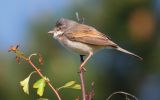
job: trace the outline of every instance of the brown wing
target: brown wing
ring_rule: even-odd
[[[115,46],[117,45],[110,40],[103,34],[95,29],[95,28],[82,24],[77,24],[76,26],[72,27],[72,30],[68,29],[70,30],[66,31],[64,35],[68,38],[73,41],[81,42],[94,45],[109,46]]]

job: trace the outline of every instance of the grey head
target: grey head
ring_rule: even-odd
[[[62,18],[60,19],[56,22],[55,26],[52,30],[47,33],[52,34],[53,34],[54,37],[56,38],[58,38],[56,37],[61,35],[70,28],[76,24],[77,24],[77,22],[67,19]]]

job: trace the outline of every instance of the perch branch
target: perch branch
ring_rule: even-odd
[[[84,70],[82,68],[79,73],[81,82],[81,84],[82,96],[83,100],[86,100],[86,93],[85,88],[84,75]],[[84,62],[83,56],[85,55],[80,55],[81,64],[82,63]]]

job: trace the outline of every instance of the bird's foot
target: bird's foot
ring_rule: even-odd
[[[82,66],[80,66],[79,73],[83,71],[84,72],[87,70]]]

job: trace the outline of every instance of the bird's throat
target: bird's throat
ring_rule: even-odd
[[[54,31],[54,38],[56,38],[56,39],[63,35],[64,32],[60,31],[56,31],[55,33]]]

